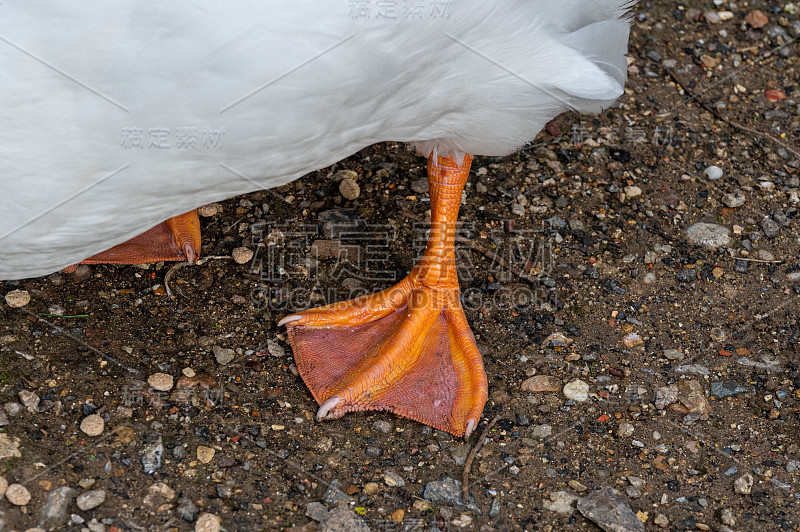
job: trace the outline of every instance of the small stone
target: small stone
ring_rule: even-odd
[[[700,383],[694,380],[682,380],[677,384],[679,393],[677,401],[670,405],[670,409],[685,414],[697,414],[705,420],[712,411],[711,406],[705,396],[702,387]]]
[[[86,511],[96,508],[104,502],[106,497],[106,490],[91,490],[93,491],[86,492],[80,495],[76,499],[76,504],[81,510]]]
[[[743,495],[748,495],[751,493],[754,482],[754,478],[750,473],[746,473],[746,474],[738,478],[734,483],[734,488],[736,493]]]
[[[727,193],[723,195],[722,199],[722,203],[731,208],[736,208],[740,207],[745,204],[745,196],[742,191],[738,189],[732,193]]]
[[[6,293],[5,299],[8,305],[13,308],[20,308],[26,306],[30,301],[30,297],[29,293],[25,290],[14,290]]]
[[[373,482],[369,482],[364,485],[363,489],[366,495],[371,495],[375,494],[379,490],[379,486],[377,483]]]
[[[199,461],[204,464],[208,463],[212,460],[214,456],[216,451],[212,448],[201,445],[197,447],[196,454]]]
[[[644,342],[642,338],[639,334],[634,333],[630,333],[623,337],[623,343],[626,347],[630,348],[635,346],[642,345]]]
[[[716,180],[720,179],[723,175],[723,171],[719,166],[713,165],[708,167],[704,170],[704,174],[708,179],[712,180]]]
[[[637,186],[627,186],[624,188],[624,192],[627,198],[632,198],[636,197],[641,196],[642,192],[641,188]]]
[[[222,212],[222,206],[217,203],[210,203],[212,204],[203,205],[197,209],[199,216],[204,217],[212,217]]]
[[[644,524],[631,509],[627,500],[617,491],[610,487],[604,487],[578,500],[577,508],[582,515],[595,523],[607,532],[645,532]]]
[[[348,177],[344,179],[340,182],[339,188],[340,194],[344,197],[349,200],[353,200],[357,199],[360,195],[360,188],[357,182],[353,179]]]
[[[148,431],[143,436],[144,443],[140,453],[140,463],[142,466],[142,470],[146,475],[151,475],[160,470],[162,466],[162,458],[164,449],[162,437],[160,433],[153,431]]]
[[[286,355],[285,349],[277,342],[271,339],[267,339],[267,350],[271,356],[278,357],[285,357]]]
[[[392,424],[385,420],[379,420],[372,424],[373,429],[384,434],[389,434],[393,428]]]
[[[194,522],[197,518],[199,511],[197,507],[191,499],[187,497],[181,497],[178,501],[176,509],[177,516],[187,522]]]
[[[674,403],[678,400],[679,392],[678,387],[674,385],[661,387],[656,390],[656,395],[654,404],[657,409],[661,410]]]
[[[171,375],[164,373],[156,373],[148,376],[148,384],[154,389],[158,391],[168,391],[172,389],[174,383],[174,379]]]
[[[405,481],[401,476],[396,473],[391,471],[384,472],[384,481],[387,486],[394,487],[401,487],[405,485]]]
[[[459,528],[463,528],[469,526],[472,522],[472,517],[467,514],[462,514],[450,522],[450,523],[459,527]]]
[[[579,402],[584,402],[588,400],[589,384],[579,379],[575,379],[564,386],[563,393],[567,398]]]
[[[735,518],[731,509],[727,508],[723,508],[720,513],[720,519],[723,524],[727,526],[735,526],[736,522]]]
[[[19,451],[20,441],[18,437],[9,434],[2,432],[4,433],[0,433],[0,459],[21,457],[21,452]]]
[[[219,516],[209,513],[205,513],[200,514],[195,525],[195,532],[219,532],[221,528],[221,520]]]
[[[427,501],[437,504],[444,505],[459,505],[462,503],[461,494],[461,482],[450,477],[446,477],[441,480],[428,482],[423,491],[423,498]]]
[[[557,492],[552,492],[549,494],[550,500],[543,500],[543,508],[562,515],[569,515],[573,513],[574,509],[573,503],[579,498],[577,496],[565,491],[561,491]]]
[[[718,398],[722,398],[748,392],[748,389],[731,379],[714,382],[710,385],[712,395]]]
[[[586,491],[589,488],[578,481],[573,479],[568,482],[568,485],[574,490],[580,492]]]
[[[39,396],[35,393],[27,390],[23,390],[18,393],[21,402],[26,408],[30,413],[34,414],[38,413],[38,409],[40,401]]]
[[[745,22],[755,29],[759,29],[765,26],[769,21],[768,17],[761,11],[756,9],[749,12],[745,17]]]
[[[12,484],[7,487],[5,495],[7,500],[14,505],[20,506],[27,505],[31,498],[31,495],[27,488],[19,484]]]
[[[320,525],[319,532],[370,532],[369,527],[351,510],[343,506],[339,506],[330,511],[327,517]]]
[[[0,499],[4,495],[8,487],[8,483],[7,479],[3,476],[0,476]]]
[[[721,342],[725,341],[727,336],[725,330],[719,327],[716,327],[711,329],[710,335],[712,340],[716,342]]]
[[[767,237],[772,238],[778,235],[780,231],[780,226],[771,218],[767,216],[763,216],[761,223],[761,227]]]
[[[50,530],[62,529],[68,518],[68,508],[76,491],[68,486],[63,486],[48,493],[46,504],[41,508],[39,522],[40,526]]]
[[[618,427],[617,432],[618,437],[631,437],[634,432],[634,426],[629,423],[620,423]]]
[[[331,480],[324,496],[324,501],[328,504],[334,504],[338,505],[343,504],[349,504],[353,499],[342,491],[341,483],[337,480]]]
[[[93,414],[86,417],[80,422],[80,430],[90,437],[99,436],[104,431],[104,421],[102,417],[96,414]]]
[[[533,437],[539,439],[546,439],[552,435],[552,426],[548,424],[540,424],[542,425],[537,425],[532,428],[531,431]]]
[[[528,392],[556,392],[560,390],[562,386],[562,383],[560,379],[556,377],[547,375],[536,375],[525,380],[522,384],[521,389]]]
[[[320,522],[324,521],[328,515],[328,509],[322,503],[318,502],[312,502],[307,504],[306,509],[305,516],[315,521]]]
[[[669,520],[664,514],[660,513],[659,512],[654,519],[654,523],[661,528],[665,528],[669,526]]]
[[[472,445],[464,443],[455,445],[450,449],[450,454],[452,458],[453,458],[457,465],[464,465]]]
[[[234,260],[238,264],[244,264],[250,261],[254,257],[254,252],[250,249],[246,247],[238,247],[232,250],[232,256]]]
[[[730,241],[729,230],[725,227],[715,224],[701,222],[694,224],[687,229],[687,237],[693,243],[710,249],[714,249],[729,245]]]
[[[683,360],[685,356],[682,352],[676,349],[667,349],[663,352],[665,357],[670,360]]]
[[[226,365],[233,361],[235,357],[235,351],[232,349],[223,348],[219,346],[213,346],[213,353],[216,360],[220,365]]]

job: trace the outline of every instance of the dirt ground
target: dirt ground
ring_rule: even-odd
[[[800,530],[800,356],[798,352],[800,150],[800,4],[755,2],[734,4],[718,2],[641,2],[636,8],[629,55],[629,84],[617,107],[595,117],[564,114],[521,151],[503,158],[476,157],[461,214],[460,270],[465,309],[484,357],[491,392],[478,433],[466,441],[385,413],[357,413],[332,422],[315,422],[316,404],[298,375],[279,319],[292,311],[385,288],[408,272],[424,246],[426,212],[425,161],[402,144],[380,144],[279,189],[251,194],[203,209],[203,261],[170,272],[171,298],[164,288],[170,265],[81,267],[74,273],[0,284],[2,294],[24,289],[32,300],[22,308],[0,305],[0,476],[30,492],[30,501],[21,506],[0,495],[0,530],[22,530],[39,525],[60,530],[195,530],[197,514],[216,514],[224,530],[348,530],[324,515],[341,504],[373,530],[598,530],[597,525],[572,503],[604,487],[616,488],[623,513],[629,508],[647,530]],[[468,472],[473,505],[459,504],[450,479],[461,481],[466,458],[490,419],[498,417]],[[94,416],[104,419],[103,432],[92,437],[82,429]],[[255,252],[242,264],[229,258],[236,247]],[[174,380],[151,387],[147,380],[160,372]],[[630,522],[618,530],[640,530]]]

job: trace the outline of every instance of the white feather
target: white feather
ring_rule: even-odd
[[[0,24],[0,249],[0,279],[22,278],[50,273],[115,245],[170,217],[209,202],[258,189],[275,187],[333,163],[373,143],[390,140],[414,143],[423,152],[505,155],[534,137],[545,123],[564,110],[600,111],[623,92],[628,25],[624,0],[533,0],[425,2],[421,17],[411,17],[397,1],[394,19],[377,16],[378,2],[360,2],[372,10],[367,14],[354,11],[359,2],[292,1],[162,2],[136,0],[70,2],[9,0],[3,3]],[[165,146],[158,138],[166,132]]]

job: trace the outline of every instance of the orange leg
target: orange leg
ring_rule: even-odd
[[[428,158],[428,177],[432,210],[431,233],[423,257],[406,278],[396,285],[378,293],[288,316],[278,323],[286,325],[298,370],[319,404],[318,419],[334,419],[352,411],[387,410],[459,436],[470,434],[477,425],[487,398],[487,382],[481,357],[461,306],[454,250],[455,231],[462,191],[467,179],[472,158],[467,154],[460,166],[451,158]]]
[[[185,214],[173,217],[143,233],[127,241],[117,245],[105,251],[92,256],[81,262],[83,264],[140,264],[163,261],[183,261],[194,262],[198,257],[201,244],[200,224],[197,211],[193,210]],[[66,270],[74,269],[74,265]]]

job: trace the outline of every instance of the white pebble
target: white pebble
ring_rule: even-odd
[[[90,510],[96,508],[105,501],[106,495],[105,490],[92,490],[79,495],[76,499],[76,503],[79,508],[84,511]]]
[[[29,293],[25,290],[14,290],[6,294],[5,299],[8,305],[13,308],[20,308],[26,306],[30,301],[30,297]]]
[[[149,376],[148,380],[148,384],[154,389],[158,391],[168,391],[172,389],[174,381],[173,377],[171,375],[163,373],[156,373]]]
[[[8,501],[15,505],[20,506],[27,505],[31,498],[31,495],[27,488],[19,484],[10,484],[6,490],[5,495]]]
[[[235,262],[239,264],[244,264],[250,261],[254,257],[254,252],[248,248],[244,247],[236,247],[232,252],[232,256]]]
[[[705,169],[704,173],[708,179],[712,180],[716,180],[720,179],[723,175],[723,170],[719,167],[715,165],[711,165]]]
[[[195,532],[219,532],[221,528],[221,519],[216,515],[209,513],[202,513],[198,518],[195,527]]]
[[[96,414],[93,414],[88,416],[81,421],[80,428],[82,432],[89,436],[97,436],[103,433],[104,427],[104,421],[102,417]]]
[[[588,400],[589,384],[579,379],[575,379],[564,386],[563,391],[564,395],[569,399],[579,402],[584,402]]]

